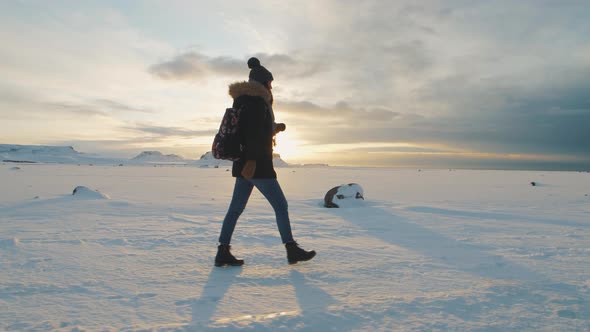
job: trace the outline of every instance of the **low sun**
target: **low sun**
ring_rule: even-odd
[[[280,154],[282,159],[292,159],[300,157],[305,154],[301,147],[301,142],[296,139],[293,134],[289,132],[289,128],[287,131],[278,133],[276,136],[276,145],[274,148],[274,152]]]

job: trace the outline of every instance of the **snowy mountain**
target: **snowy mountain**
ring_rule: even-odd
[[[227,160],[223,160],[217,159],[214,158],[211,151],[208,151],[200,157],[200,159],[193,162],[192,164],[203,168],[212,167],[230,167],[232,166],[232,162]]]
[[[286,167],[290,166],[288,163],[281,159],[280,154],[274,153],[273,154],[273,165],[276,167]]]
[[[175,162],[173,163],[182,162],[186,162],[186,160],[181,156],[175,154],[171,154],[165,155],[158,151],[144,151],[135,157],[130,160],[140,162],[151,162],[149,163],[157,162],[161,163],[162,162]]]
[[[43,163],[91,163],[105,161],[104,159],[94,157],[77,151],[72,146],[54,146],[32,145],[24,145],[0,144],[0,160],[6,162],[20,162]]]
[[[204,161],[215,161],[220,159],[217,159],[213,156],[211,151],[209,151],[207,152],[201,156],[199,160]]]

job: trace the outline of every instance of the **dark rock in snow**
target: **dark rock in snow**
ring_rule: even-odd
[[[93,190],[87,187],[83,186],[78,186],[73,190],[72,195],[78,197],[78,198],[99,199],[110,199],[109,195],[104,194],[97,190]]]
[[[331,189],[327,192],[324,198],[324,207],[331,208],[337,208],[345,206],[358,200],[364,200],[364,195],[362,187],[360,185],[353,183],[338,186]]]

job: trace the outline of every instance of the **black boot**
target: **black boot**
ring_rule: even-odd
[[[244,264],[244,260],[240,259],[236,259],[231,253],[230,250],[231,246],[227,244],[222,244],[218,246],[218,250],[217,254],[215,258],[215,266],[219,267],[228,265],[231,266],[241,266]]]
[[[307,261],[312,259],[316,254],[315,250],[307,251],[303,250],[305,249],[300,248],[296,241],[292,241],[294,242],[289,242],[285,244],[287,252],[287,256],[289,264],[295,264],[300,261]]]

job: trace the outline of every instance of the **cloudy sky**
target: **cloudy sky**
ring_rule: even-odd
[[[287,131],[279,135],[276,150],[289,162],[374,166],[590,169],[590,1],[427,1],[310,1],[103,1],[0,1],[0,143],[19,144],[70,145],[80,151],[115,157],[131,157],[143,150],[158,150],[195,159],[208,150],[225,108],[231,105],[227,84],[248,78],[247,58],[256,55],[273,74],[276,120],[287,124]]]

